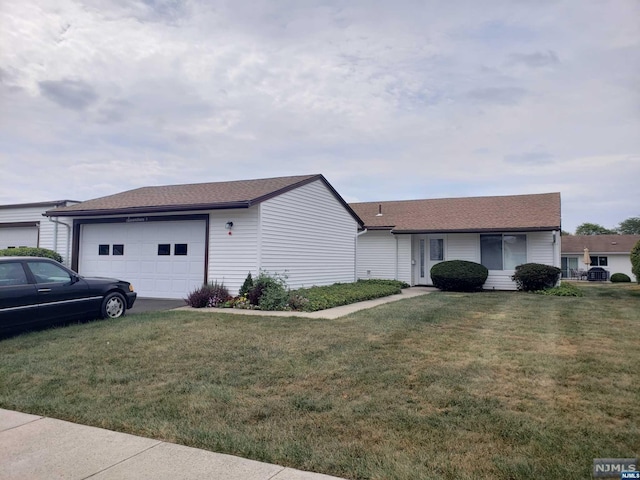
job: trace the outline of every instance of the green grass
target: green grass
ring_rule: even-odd
[[[636,457],[640,455],[640,287],[636,285],[579,285],[585,297],[560,297],[515,293],[437,293],[385,305],[335,320],[251,316],[185,311],[135,315],[122,319],[60,328],[0,341],[0,407],[78,422],[353,479],[473,479],[590,478],[593,457]]]

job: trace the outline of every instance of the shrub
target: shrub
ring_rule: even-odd
[[[19,256],[42,257],[49,258],[62,263],[63,260],[61,255],[54,251],[49,249],[32,247],[17,247],[19,248],[4,249],[0,250],[0,256]]]
[[[246,278],[239,291],[239,296],[246,296],[249,291],[251,290],[254,285],[252,277],[251,272],[249,272]]]
[[[216,281],[214,283],[204,284],[199,288],[189,293],[188,297],[185,300],[187,304],[194,308],[214,307],[218,307],[224,304],[231,299],[228,289],[223,284]]]
[[[469,291],[480,290],[488,277],[488,269],[483,265],[473,262],[462,260],[451,260],[438,263],[431,268],[430,275],[434,286],[445,291]]]
[[[561,269],[547,265],[535,263],[528,263],[526,264],[518,265],[515,270],[515,274],[510,278],[516,282],[518,290],[527,291],[535,291],[553,287],[555,286],[561,274]]]
[[[634,246],[631,250],[630,254],[630,258],[632,265],[632,271],[636,278],[637,283],[640,284],[640,239]]]
[[[317,286],[299,289],[292,292],[291,299],[289,305],[293,310],[316,311],[373,299],[400,293],[402,285],[407,285],[402,282],[391,280],[363,280],[361,279],[353,283],[338,283],[326,286]]]
[[[266,310],[282,310],[287,307],[289,299],[289,291],[286,284],[286,278],[284,275],[274,274],[271,275],[266,272],[261,272],[253,283],[253,287],[247,292],[247,297],[251,305],[257,306],[261,309]]]
[[[610,281],[615,283],[624,282],[631,282],[631,278],[627,275],[623,273],[615,273],[611,275],[610,280]]]
[[[390,279],[358,279],[358,282],[366,282],[371,285],[388,285],[397,287],[402,289],[411,287],[408,283],[402,281]]]
[[[569,283],[563,283],[556,287],[535,291],[536,294],[539,294],[553,296],[560,296],[581,297],[584,295],[581,289],[574,285]]]

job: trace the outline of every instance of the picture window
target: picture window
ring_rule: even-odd
[[[603,266],[608,266],[608,257],[595,256],[591,256],[591,262],[590,266],[592,267],[596,266],[605,267]]]

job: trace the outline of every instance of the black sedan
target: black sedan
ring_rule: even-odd
[[[29,257],[0,257],[0,337],[17,332],[67,321],[90,318],[119,318],[133,306],[137,295],[130,283],[116,279],[83,277],[53,260],[45,258]]]

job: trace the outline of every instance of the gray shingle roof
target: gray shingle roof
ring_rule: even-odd
[[[561,222],[560,201],[560,193],[505,196],[451,198],[357,203],[349,204],[369,229],[391,229],[397,233],[426,232],[516,231],[560,229]]]
[[[584,248],[588,248],[591,253],[630,253],[632,248],[640,239],[640,235],[570,235],[562,237],[561,246],[561,252],[564,254],[583,254]]]
[[[79,203],[75,205],[48,211],[48,216],[78,216],[112,214],[129,214],[174,211],[231,208],[245,208],[303,185],[319,179],[325,182],[340,200],[344,202],[323,177],[323,175],[310,175],[281,177],[261,179],[191,184],[144,187]]]

